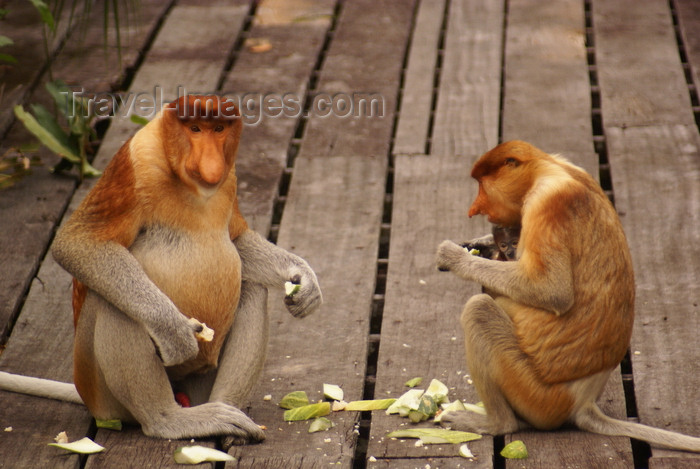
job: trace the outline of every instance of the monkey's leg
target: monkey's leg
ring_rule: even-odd
[[[231,331],[221,354],[216,378],[211,394],[210,401],[222,402],[234,406],[240,406],[244,404],[245,400],[258,379],[265,360],[269,334],[269,321],[267,309],[267,289],[260,284],[243,281],[239,304]]]
[[[484,402],[487,412],[486,416],[464,412],[441,420],[456,428],[485,432],[496,435],[513,432],[526,426],[520,419],[539,429],[550,429],[558,427],[570,417],[574,404],[574,399],[566,384],[547,384],[540,379],[526,355],[520,350],[512,322],[506,312],[489,295],[476,295],[468,301],[461,318],[465,336],[465,344],[468,366],[478,393]]]
[[[521,425],[493,375],[503,354],[509,355],[519,352],[515,338],[511,320],[503,310],[499,308],[490,296],[482,294],[474,296],[467,302],[461,316],[461,322],[464,333],[466,357],[471,376],[478,393],[485,405],[487,416],[468,411],[451,412],[442,416],[441,423],[454,429],[496,435],[517,431]]]
[[[219,435],[231,435],[248,440],[259,440],[264,438],[262,430],[240,410],[223,403],[209,403],[189,408],[182,408],[175,401],[165,369],[147,332],[137,323],[110,305],[104,304],[97,314],[95,328],[95,355],[107,386],[114,396],[142,426],[143,432],[150,436],[175,439]]]

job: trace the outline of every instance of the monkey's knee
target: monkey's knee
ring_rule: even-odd
[[[462,312],[460,320],[462,327],[465,332],[479,330],[484,330],[489,333],[497,329],[501,329],[512,330],[512,323],[510,319],[500,306],[499,306],[492,297],[486,294],[478,294],[471,297],[467,302]]]

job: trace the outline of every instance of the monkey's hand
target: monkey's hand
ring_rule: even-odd
[[[322,302],[322,294],[315,274],[304,260],[299,259],[303,264],[294,267],[292,270],[297,272],[293,274],[289,281],[295,286],[294,291],[285,295],[284,301],[288,310],[294,317],[301,318],[313,312],[319,308]]]
[[[146,329],[155,345],[158,353],[165,366],[170,366],[180,364],[196,357],[199,352],[199,346],[195,334],[202,331],[202,325],[191,322],[184,314],[178,313],[168,318],[173,320],[165,320],[149,324],[145,324]]]
[[[439,271],[452,271],[460,264],[469,260],[472,256],[466,249],[449,240],[445,240],[439,245],[436,258],[436,264]]]
[[[315,273],[304,259],[271,243],[252,230],[248,230],[241,234],[233,241],[241,259],[241,275],[243,280],[248,280],[262,285],[268,288],[277,288],[284,287],[286,283],[291,283],[290,289],[285,296],[285,303],[290,313],[295,317],[303,317],[318,309],[323,300]]]

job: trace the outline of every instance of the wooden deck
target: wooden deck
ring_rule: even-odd
[[[100,7],[83,40],[56,41],[53,76],[95,92],[151,93],[158,86],[167,102],[179,89],[297,96],[305,116],[264,117],[258,125],[245,126],[238,161],[241,207],[253,228],[307,259],[318,274],[326,303],[317,314],[297,321],[284,312],[280,295],[271,294],[271,339],[264,371],[245,411],[268,431],[265,443],[230,450],[237,460],[226,468],[645,468],[700,468],[698,456],[654,449],[625,438],[609,438],[571,430],[523,433],[469,443],[474,461],[457,456],[457,445],[415,445],[384,437],[405,421],[381,413],[335,412],[331,431],[309,434],[306,423],[285,424],[276,402],[289,391],[303,390],[318,399],[323,382],[341,385],[348,399],[399,397],[408,378],[440,379],[451,388],[451,397],[474,403],[478,398],[468,380],[458,319],[463,304],[478,288],[435,270],[434,252],[441,239],[464,240],[487,232],[486,222],[465,217],[477,185],[467,175],[476,157],[500,141],[517,138],[565,155],[595,175],[613,198],[627,233],[635,264],[637,287],[637,315],[629,359],[609,384],[600,403],[607,414],[700,436],[700,149],[698,88],[700,84],[700,4],[695,0],[266,0],[169,1],[143,0],[134,27],[127,35],[122,62],[103,56]],[[69,276],[46,254],[56,229],[94,183],[47,172],[55,158],[43,152],[44,166],[0,195],[0,344],[0,370],[70,382],[72,329]],[[73,468],[174,467],[172,451],[183,442],[147,438],[135,426],[120,432],[97,430],[85,407],[0,391],[0,429],[0,464],[0,468]],[[4,87],[0,110],[0,151],[28,140],[27,133],[12,119],[11,106],[47,100],[40,84],[46,80],[37,23],[28,2],[9,1],[10,16],[0,23],[0,32],[13,38],[17,45],[3,50],[17,57],[20,65],[0,71]],[[347,116],[323,115],[314,96],[381,96],[381,115]],[[137,127],[126,119],[110,119],[94,163],[102,168]],[[62,430],[73,440],[88,435],[107,448],[102,454],[80,458],[46,446]],[[499,448],[515,438],[525,441],[531,455],[526,460],[503,460]],[[252,52],[245,39],[266,38],[272,46],[268,52]],[[58,38],[80,33],[64,27]]]

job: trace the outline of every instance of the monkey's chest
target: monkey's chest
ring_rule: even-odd
[[[211,342],[200,342],[200,353],[196,359],[173,368],[169,373],[175,378],[183,376],[192,372],[205,371],[217,365],[220,349],[232,325],[240,294],[241,280],[240,258],[236,249],[226,232],[212,232],[186,235],[159,227],[142,232],[130,249],[150,279],[170,298],[183,314],[205,323],[215,331],[214,338]]]

